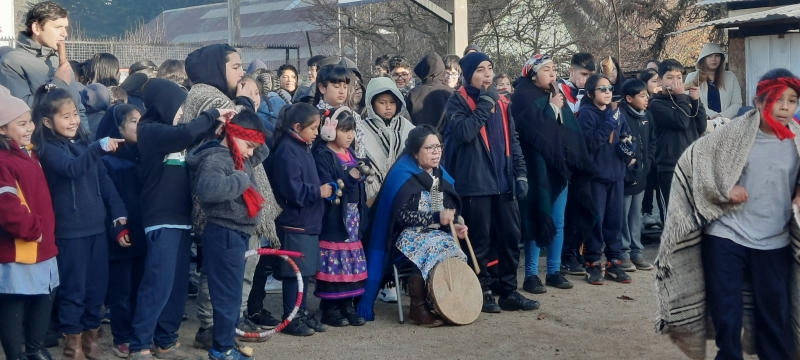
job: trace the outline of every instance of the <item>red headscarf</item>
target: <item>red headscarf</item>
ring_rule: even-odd
[[[789,139],[793,139],[795,135],[788,127],[775,120],[772,114],[772,109],[775,103],[787,88],[792,88],[800,94],[800,79],[789,77],[780,77],[782,78],[764,80],[758,83],[756,91],[756,96],[760,97],[766,94],[762,115],[776,135],[780,140]]]
[[[234,161],[234,168],[237,170],[244,170],[244,160],[234,140],[236,138],[261,144],[265,144],[265,136],[263,132],[256,130],[244,128],[228,121],[224,128],[226,135],[226,141],[232,157]],[[249,217],[253,218],[257,216],[263,206],[264,198],[252,185],[246,189],[243,195],[244,201],[247,207]]]

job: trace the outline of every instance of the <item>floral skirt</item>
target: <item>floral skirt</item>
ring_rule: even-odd
[[[440,230],[432,230],[424,228],[415,227],[405,229],[400,235],[396,243],[396,247],[411,261],[421,270],[424,279],[427,281],[430,273],[438,263],[448,258],[457,258],[467,262],[466,256],[456,243],[451,234]]]
[[[359,296],[364,293],[364,285],[367,278],[367,266],[364,248],[358,236],[358,231],[360,223],[360,215],[357,204],[348,204],[346,227],[349,235],[348,239],[341,241],[320,240],[320,268],[316,275],[315,296],[322,299],[339,299]]]

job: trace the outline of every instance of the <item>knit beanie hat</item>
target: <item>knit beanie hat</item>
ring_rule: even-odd
[[[522,69],[521,76],[530,79],[537,74],[540,69],[545,65],[549,63],[553,63],[551,56],[547,54],[537,54],[530,58],[525,64]]]
[[[24,113],[30,111],[30,109],[24,101],[11,95],[10,91],[6,88],[0,85],[0,126],[5,126]]]
[[[474,52],[466,55],[458,62],[461,67],[464,81],[465,84],[469,84],[471,80],[474,73],[480,64],[484,61],[489,61],[491,64],[491,60],[488,55],[480,52]]]
[[[482,52],[482,50],[478,45],[474,44],[469,44],[465,49],[463,55],[466,55],[469,51],[473,50],[477,52]]]

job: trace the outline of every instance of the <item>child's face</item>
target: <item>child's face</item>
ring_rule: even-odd
[[[138,142],[137,133],[137,126],[141,116],[138,111],[133,111],[128,117],[128,118],[119,129],[121,134],[123,138],[128,143],[135,144]]]
[[[665,73],[661,81],[661,87],[675,87],[679,83],[683,83],[682,72],[677,70],[673,70]]]
[[[323,94],[323,100],[330,105],[334,107],[338,107],[345,103],[347,98],[347,94],[348,84],[343,82],[338,83],[330,83],[326,86],[319,85],[319,91]]]
[[[498,80],[496,85],[497,87],[498,92],[503,93],[513,93],[513,90],[511,86],[511,83],[508,77],[503,77]]]
[[[661,83],[660,77],[657,75],[648,80],[647,84],[647,90],[650,94],[654,94],[660,91],[657,91],[657,88],[660,87],[660,81]]]
[[[256,149],[262,145],[252,141],[248,141],[234,137],[233,139],[236,146],[237,146],[240,153],[243,159],[249,159],[253,154]],[[227,142],[225,138],[221,143],[223,146],[227,147]]]
[[[392,70],[391,75],[396,84],[398,88],[403,88],[407,86],[411,79],[412,73],[411,69],[404,67],[398,67]]]
[[[244,74],[241,58],[239,54],[234,52],[228,55],[228,59],[229,59],[226,63],[226,79],[228,87],[231,93],[235,93],[238,85]]]
[[[245,80],[248,84],[250,89],[251,89],[249,96],[254,102],[255,109],[258,109],[260,105],[261,99],[261,95],[258,88],[258,85],[254,79],[250,78],[246,78]]]
[[[19,146],[26,146],[30,144],[32,134],[35,128],[35,125],[31,119],[31,113],[27,111],[4,126],[0,127],[0,135],[12,140]]]
[[[376,114],[384,120],[392,119],[395,115],[397,110],[397,102],[394,96],[389,94],[384,94],[379,95],[373,103],[373,109]]]
[[[337,133],[335,143],[338,147],[343,148],[349,148],[351,145],[355,137],[355,130],[351,130],[345,131],[337,129]]]
[[[317,136],[320,123],[320,116],[317,115],[311,125],[301,129],[301,124],[295,124],[293,129],[306,143],[311,144],[315,140]]]
[[[489,88],[493,82],[494,73],[492,63],[488,61],[482,61],[479,65],[473,74],[470,83],[474,88],[480,89],[483,87]]]
[[[551,62],[542,66],[536,74],[535,84],[542,89],[548,89],[550,84],[556,81],[556,74],[554,66]]]
[[[454,88],[457,86],[459,80],[460,74],[461,76],[460,71],[457,70],[452,68],[447,68],[446,71],[447,82],[447,86]]]
[[[765,111],[771,111],[775,120],[786,126],[793,120],[793,117],[798,108],[798,94],[793,88],[787,88],[774,104],[771,109],[765,109],[765,104],[761,103],[756,100],[756,106],[761,113]]]
[[[56,112],[53,119],[45,118],[43,122],[47,127],[53,129],[58,134],[69,139],[75,138],[80,124],[80,118],[75,103],[72,101],[65,101],[63,105]]]
[[[307,74],[309,78],[309,81],[314,82],[316,82],[317,74],[318,74],[318,70],[317,66],[309,66],[308,69]]]
[[[584,68],[576,67],[570,67],[570,76],[569,81],[579,89],[585,89],[585,84],[589,76],[593,74],[594,72]]]
[[[643,90],[634,96],[626,96],[626,100],[630,106],[637,110],[643,110],[647,109],[649,99],[649,95],[647,90]]]
[[[297,88],[297,74],[290,70],[285,70],[280,78],[280,87],[288,92],[294,92]]]
[[[598,83],[594,91],[593,98],[594,103],[599,106],[604,106],[610,104],[612,100],[613,94],[613,89],[611,86],[610,81],[604,78],[601,78]]]
[[[363,89],[361,85],[357,83],[354,93],[353,98],[353,102],[356,104],[360,104],[360,103],[363,98]]]

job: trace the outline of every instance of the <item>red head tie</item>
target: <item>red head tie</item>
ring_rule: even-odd
[[[226,142],[234,162],[234,166],[235,170],[244,170],[244,160],[233,138],[238,138],[247,141],[251,141],[262,145],[266,142],[264,133],[257,130],[244,128],[228,121],[224,127],[226,134]],[[244,201],[248,210],[248,216],[252,218],[256,217],[262,208],[264,200],[263,196],[251,185],[243,194]]]
[[[762,115],[772,129],[780,140],[788,139],[792,139],[796,136],[790,129],[773,118],[772,109],[775,103],[787,88],[792,88],[800,94],[800,80],[796,78],[782,77],[783,78],[765,80],[758,83],[756,91],[756,96],[760,97],[766,94]]]

